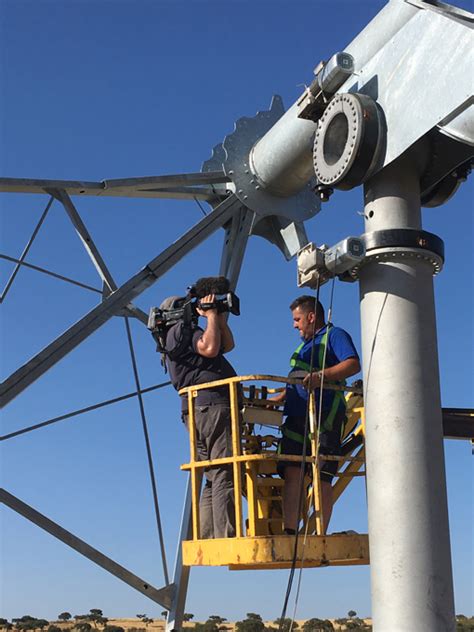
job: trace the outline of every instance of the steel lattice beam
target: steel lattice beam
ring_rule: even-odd
[[[221,196],[226,194],[225,184],[231,181],[222,171],[211,171],[203,173],[194,173],[107,180],[98,182],[88,181],[74,181],[16,178],[0,178],[0,192],[19,193],[30,193],[43,194],[52,189],[65,191],[69,196],[90,196],[179,199],[191,199],[196,198],[208,201],[216,201]]]
[[[107,297],[102,302],[10,376],[0,386],[0,406],[4,406],[106,322],[113,316],[119,314],[128,304],[134,298],[144,291],[181,259],[219,228],[223,226],[242,205],[236,197],[231,195],[185,234],[151,261],[140,271]]]

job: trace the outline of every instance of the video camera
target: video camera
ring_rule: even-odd
[[[204,311],[217,308],[218,313],[229,313],[240,316],[240,301],[236,294],[229,290],[230,285],[227,277],[202,277],[193,285],[188,288],[188,294],[184,297],[171,297],[167,299],[158,307],[151,307],[147,326],[157,341],[162,337],[167,328],[181,320],[186,324],[190,325],[197,322],[199,315],[198,308]],[[215,299],[213,303],[203,303],[201,299],[211,294],[215,294]]]
[[[224,313],[228,312],[234,315],[240,315],[240,301],[236,294],[229,290],[230,283],[226,277],[205,277],[198,279],[195,285],[188,288],[188,296],[196,300],[196,306],[204,311],[211,309],[217,309],[218,313]],[[213,293],[216,297],[214,303],[203,303],[201,299]]]

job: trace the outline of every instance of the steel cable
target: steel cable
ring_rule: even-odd
[[[25,258],[37,235],[48,213],[50,208],[54,201],[54,197],[51,196],[36,226],[19,259],[15,268],[6,284],[6,285],[0,296],[0,304],[3,302],[20,268],[20,264],[22,263]]]
[[[305,419],[305,425],[303,439],[303,459],[301,464],[299,485],[298,506],[298,517],[301,514],[306,456],[307,438],[309,427],[309,409],[310,399],[308,396]],[[297,548],[299,536],[299,530],[297,527],[295,535],[295,540],[292,563],[283,607],[279,627],[279,632],[282,632],[296,567],[297,552]],[[316,431],[316,463],[319,456],[319,436],[322,418],[322,407],[323,391],[326,357],[328,344],[326,344],[324,350],[321,371],[320,396],[318,411],[318,421]],[[295,598],[293,613],[289,631],[292,632],[294,625],[301,586],[302,574],[304,563],[304,550],[307,538],[309,521],[306,515],[306,521],[301,560],[300,570]],[[334,296],[335,276],[333,276],[326,328],[332,323],[332,313]],[[312,345],[311,350],[309,374],[311,374],[314,363],[314,342],[316,334],[316,318],[315,320],[312,336]],[[315,313],[316,315],[320,291],[320,282],[318,277],[315,300]],[[321,518],[324,519],[323,513]]]
[[[143,400],[140,385],[136,360],[128,317],[125,317],[126,332],[129,345],[134,376],[136,385],[143,430],[146,446],[147,456],[152,489],[153,499],[158,533],[165,581],[166,585],[170,584],[166,559],[166,554],[164,544],[164,540],[159,507],[156,482],[152,457],[151,448]]]
[[[323,360],[321,369],[320,400],[318,410],[318,421],[316,431],[316,451],[315,458],[317,462],[319,458],[319,452],[320,444],[319,440],[320,436],[320,431],[322,419],[322,409],[323,389],[326,364],[326,357],[328,344],[326,343],[323,354]],[[304,567],[304,552],[308,533],[309,521],[309,516],[306,516],[306,522],[303,543],[297,588],[295,598],[292,621],[289,632],[292,632],[295,620],[301,585],[303,569]],[[335,282],[335,277],[334,275],[332,282],[330,301],[329,310],[328,308],[327,329],[332,322],[332,313]],[[322,518],[324,521],[324,514],[322,514]]]
[[[297,516],[299,517],[301,513],[305,470],[306,466],[306,460],[307,438],[309,426],[309,396],[308,398],[306,408],[304,432],[303,435],[303,443],[302,454],[303,458],[301,464],[299,478],[299,489],[297,507]],[[296,528],[294,543],[292,562],[283,606],[279,626],[279,632],[283,631],[283,624],[286,614],[289,599],[291,592],[296,566],[298,540],[299,538],[299,529]],[[314,361],[314,343],[316,332],[316,317],[313,326],[311,351],[310,360],[310,374],[312,370]],[[318,277],[315,299],[315,315],[319,299],[320,289],[320,282]]]
[[[42,273],[77,286],[94,292],[100,294],[104,293],[102,290],[81,282],[51,271],[39,266],[26,262],[21,259],[17,259],[4,254],[0,254],[0,259],[12,262],[18,264],[6,288],[4,293],[0,299],[0,303],[2,302],[7,291],[10,286],[16,272],[21,267],[25,267]]]
[[[0,437],[0,441],[12,438],[47,426],[79,415],[88,412],[137,396],[138,392],[133,392],[114,398],[80,409],[71,412],[33,425],[13,432]],[[143,394],[171,385],[171,382],[167,381],[141,390],[141,394]]]

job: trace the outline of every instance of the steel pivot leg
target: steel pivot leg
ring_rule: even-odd
[[[360,271],[360,289],[366,423],[366,459],[373,624],[375,632],[454,632],[454,605],[444,458],[433,281],[432,255],[401,243],[390,247],[381,247],[372,252]],[[373,177],[365,186],[365,230],[368,238],[379,231],[394,231],[400,235],[418,235],[421,228],[419,168],[416,152],[410,151]]]

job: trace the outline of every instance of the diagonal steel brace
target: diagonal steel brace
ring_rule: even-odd
[[[170,609],[175,589],[174,584],[170,584],[158,590],[148,582],[135,575],[119,564],[59,525],[51,520],[4,489],[0,489],[0,501],[18,513],[72,548],[155,602],[166,608]]]
[[[113,316],[120,312],[131,300],[143,292],[187,254],[219,228],[223,226],[242,205],[235,195],[231,195],[175,242],[168,247],[114,292],[104,299],[102,303],[94,308],[65,332],[7,378],[0,386],[0,407],[5,405],[15,397]]]
[[[102,280],[108,293],[116,290],[117,286],[98,249],[86,227],[79,213],[75,207],[68,193],[63,189],[56,189],[53,188],[44,190],[59,201],[60,201],[74,226],[86,250]],[[126,314],[137,318],[146,324],[147,316],[137,307],[133,305],[126,305],[125,310]]]

